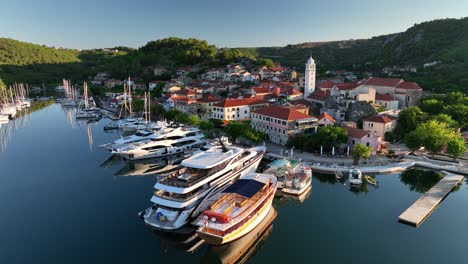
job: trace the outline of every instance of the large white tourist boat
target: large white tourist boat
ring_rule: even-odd
[[[196,153],[189,158],[182,161],[180,170],[174,173],[164,177],[160,177],[154,187],[155,191],[152,198],[153,206],[145,211],[143,218],[146,223],[158,229],[165,230],[175,230],[181,228],[195,218],[215,201],[209,198],[219,192],[239,178],[247,174],[256,170],[265,152],[265,148],[261,147],[248,149],[232,146],[222,147],[213,147],[206,151]]]
[[[229,186],[221,192],[212,197],[214,203],[198,217],[194,224],[200,227],[197,231],[200,237],[210,244],[217,245],[225,244],[240,238],[247,234],[260,224],[272,207],[271,205],[277,188],[277,178],[270,174],[249,173],[248,175],[240,177],[236,182]]]
[[[156,133],[153,137],[132,143],[125,144],[121,147],[112,149],[112,153],[117,154],[128,160],[132,160],[158,157],[183,153],[192,152],[199,149],[205,144],[204,139],[204,135],[196,128],[179,127],[166,132],[162,131]]]

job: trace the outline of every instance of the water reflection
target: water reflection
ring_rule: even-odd
[[[193,229],[184,234],[178,233],[171,233],[158,231],[156,230],[152,230],[153,234],[158,237],[160,241],[160,245],[164,252],[166,252],[170,249],[175,249],[180,251],[184,251],[189,253],[193,253],[202,246],[204,242],[198,235],[194,229]]]
[[[246,263],[258,249],[262,246],[263,242],[269,235],[272,231],[273,227],[273,222],[277,215],[277,211],[272,207],[272,208],[264,220],[255,228],[245,236],[237,240],[227,244],[218,246],[209,246],[207,247],[201,260],[202,263]]]
[[[0,123],[0,151],[2,152],[6,151],[8,145],[11,140],[13,135],[15,131],[25,128],[29,120],[32,110],[29,108],[25,108],[18,111],[15,119],[4,121]]]
[[[421,193],[425,193],[444,177],[443,173],[436,171],[425,170],[419,169],[412,169],[404,172],[400,175],[400,181],[409,187],[410,191],[415,191]]]

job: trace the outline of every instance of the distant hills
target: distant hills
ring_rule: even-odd
[[[404,32],[379,36],[368,39],[313,43],[292,44],[284,47],[272,47],[219,49],[203,40],[172,38],[153,41],[138,49],[119,47],[109,49],[87,50],[82,51],[67,49],[59,49],[17,41],[0,37],[0,77],[8,83],[18,81],[31,83],[56,82],[63,78],[72,78],[76,80],[84,80],[98,71],[106,70],[118,78],[128,75],[140,75],[152,78],[149,68],[153,65],[166,65],[170,68],[195,64],[209,67],[237,61],[251,61],[254,65],[269,64],[269,59],[302,71],[308,57],[311,53],[318,64],[319,74],[324,75],[325,70],[336,70],[343,69],[355,71],[358,75],[365,72],[383,76],[381,69],[388,66],[403,66],[410,65],[418,67],[418,73],[402,73],[400,77],[417,82],[424,88],[442,92],[453,90],[468,92],[468,18],[436,20],[415,25]],[[438,60],[438,65],[425,68],[421,65]]]

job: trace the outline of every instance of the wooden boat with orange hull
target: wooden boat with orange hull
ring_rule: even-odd
[[[213,197],[214,203],[195,220],[193,224],[199,227],[197,231],[200,237],[210,244],[219,245],[230,242],[242,237],[247,234],[257,226],[263,220],[270,210],[272,202],[277,186],[277,180],[275,176],[267,174],[250,173],[242,177],[224,190]]]

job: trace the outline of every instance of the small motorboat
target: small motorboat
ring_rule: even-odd
[[[364,177],[367,182],[373,186],[377,188],[378,186],[378,182],[372,177],[368,175],[365,175]]]
[[[351,169],[349,173],[349,177],[348,180],[351,187],[352,188],[359,188],[362,183],[362,174],[360,170],[358,169]]]

